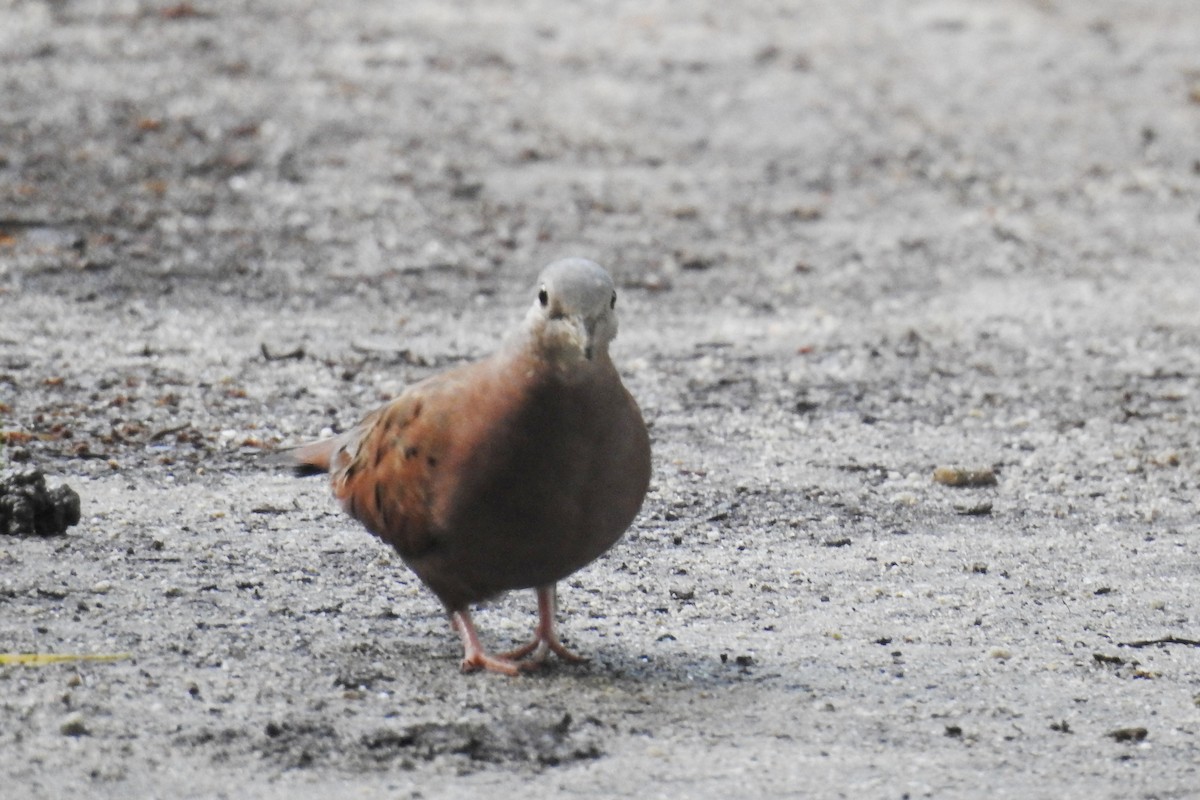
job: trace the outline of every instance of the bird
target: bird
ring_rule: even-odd
[[[632,524],[643,504],[651,477],[651,450],[648,430],[638,404],[624,385],[608,352],[617,331],[616,290],[610,274],[594,261],[568,257],[551,263],[540,272],[529,311],[493,354],[418,381],[342,434],[286,450],[285,459],[301,475],[329,473],[333,493],[345,511],[398,553],[403,561],[442,603],[463,645],[462,671],[486,670],[511,675],[540,666],[552,652],[567,663],[587,660],[564,646],[556,631],[556,584],[608,551]],[[538,620],[532,641],[508,653],[492,654],[482,646],[469,607],[506,591],[536,589]]]

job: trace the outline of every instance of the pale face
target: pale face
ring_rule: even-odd
[[[527,317],[527,324],[532,327],[546,352],[557,360],[592,360],[596,355],[607,351],[607,344],[617,335],[616,292],[612,279],[602,267],[586,259],[572,258],[553,262],[544,269],[539,277],[535,298]]]

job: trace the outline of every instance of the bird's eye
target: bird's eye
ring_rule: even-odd
[[[539,303],[542,307],[546,307],[548,303],[548,293],[544,287],[540,289],[538,295],[538,299]]]
[[[615,292],[612,295],[610,302],[610,309],[615,309],[616,302],[617,300],[617,296]]]

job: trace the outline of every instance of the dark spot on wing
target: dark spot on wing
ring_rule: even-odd
[[[385,442],[376,448],[374,460],[374,467],[378,468],[381,462],[392,448],[396,440],[388,438],[383,441]]]

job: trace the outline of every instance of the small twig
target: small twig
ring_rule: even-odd
[[[408,365],[423,367],[432,365],[428,360],[406,348],[398,348],[378,345],[357,341],[353,341],[350,346],[353,351],[366,355],[377,356],[384,356],[396,358]]]
[[[152,442],[157,441],[170,435],[178,433],[190,427],[192,423],[188,422],[181,425],[161,430],[150,435],[148,441]]]
[[[59,220],[43,219],[27,219],[8,217],[0,218],[0,229],[7,230],[21,230],[38,228],[57,229],[85,225],[85,221],[68,219]]]
[[[70,453],[71,457],[82,459],[103,460],[107,460],[112,457],[109,454],[103,453],[92,452],[88,450],[82,450],[84,451]]]
[[[1200,640],[1190,639],[1172,635],[1159,638],[1118,643],[1118,646],[1122,647],[1141,648],[1159,644],[1176,644],[1196,647],[1200,647]]]
[[[268,361],[274,361],[296,359],[302,359],[307,355],[304,346],[299,346],[290,351],[282,353],[272,353],[269,349],[266,343],[260,343],[260,350],[264,358]]]

